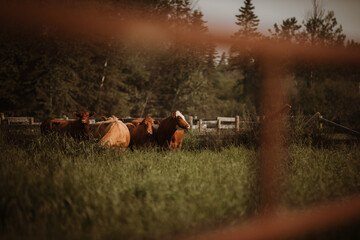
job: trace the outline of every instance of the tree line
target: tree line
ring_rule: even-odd
[[[251,115],[260,113],[261,105],[259,95],[262,78],[261,65],[253,49],[231,45],[228,53],[218,53],[214,42],[207,40],[195,46],[176,40],[158,43],[149,48],[116,39],[95,37],[75,39],[61,34],[57,29],[44,23],[41,29],[35,32],[19,28],[3,27],[0,32],[0,111],[10,115],[23,115],[34,116],[38,119],[68,115],[73,111],[86,109],[94,111],[99,115],[109,115],[142,117],[148,114],[155,116],[165,116],[177,109],[188,115],[196,115],[200,117],[227,116],[241,115],[245,118]],[[320,66],[310,62],[294,63],[287,69],[291,84],[290,103],[298,112],[309,114],[319,111],[330,119],[346,123],[359,125],[360,111],[355,107],[359,105],[359,72],[356,68],[343,66],[336,68],[325,64]],[[317,45],[359,49],[359,44],[353,41],[345,41],[346,37],[336,19],[333,11],[326,12],[317,1],[313,0],[313,9],[301,23],[294,17],[283,20],[281,24],[275,24],[266,36],[259,32],[258,27],[260,21],[255,13],[255,7],[251,0],[245,0],[236,15],[238,30],[232,35],[234,39],[244,37],[255,39],[263,39],[287,41],[297,44]],[[188,0],[82,0],[86,3],[94,2],[102,6],[99,11],[108,9],[137,10],[132,12],[140,17],[145,13],[160,18],[175,29],[179,26],[195,30],[205,36],[209,34],[202,12],[196,9],[195,3]],[[109,11],[110,17],[121,18],[116,12]],[[68,0],[68,4],[79,4],[79,1]],[[44,0],[43,2],[56,2],[56,0]]]
[[[356,127],[360,127],[359,122],[360,112],[357,107],[360,102],[360,91],[359,70],[353,66],[345,66],[340,63],[336,66],[325,62],[320,64],[310,60],[305,61],[297,61],[293,59],[286,63],[286,81],[290,82],[290,92],[289,101],[295,112],[309,115],[319,111],[330,119]],[[239,30],[233,34],[232,38],[247,37],[251,39],[288,42],[308,46],[334,47],[359,51],[359,43],[352,41],[345,41],[346,37],[343,32],[342,25],[338,24],[334,11],[326,11],[317,0],[312,0],[312,10],[308,12],[301,24],[295,17],[284,19],[281,24],[275,23],[273,29],[269,29],[269,35],[265,36],[258,31],[259,20],[254,11],[255,7],[250,0],[245,0],[236,17]],[[241,103],[244,107],[243,111],[251,111],[259,113],[261,107],[260,96],[259,96],[262,78],[261,60],[251,48],[244,46],[239,47],[234,44],[230,49],[226,74],[237,71],[234,90],[237,94],[237,102]]]

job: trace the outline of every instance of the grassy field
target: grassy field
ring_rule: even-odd
[[[1,223],[0,238],[73,239],[81,238],[94,239],[157,239],[177,235],[191,235],[203,230],[210,229],[239,222],[259,213],[259,161],[257,148],[236,144],[220,147],[213,143],[201,141],[195,133],[187,133],[182,152],[161,151],[157,150],[116,152],[99,148],[94,140],[78,143],[73,140],[55,137],[25,136],[12,137],[0,132],[0,219]],[[291,144],[289,148],[280,170],[279,192],[280,206],[300,209],[310,205],[360,192],[360,151],[358,146],[338,146],[322,148],[301,144]]]

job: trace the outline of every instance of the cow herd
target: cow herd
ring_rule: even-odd
[[[101,145],[111,147],[109,148],[124,150],[129,147],[132,151],[134,147],[139,148],[147,148],[156,145],[164,149],[168,148],[176,150],[181,150],[184,133],[184,129],[189,129],[190,127],[182,113],[178,110],[160,121],[155,120],[150,116],[133,120],[131,123],[125,123],[120,119],[115,116],[108,117],[102,117],[104,121],[96,122],[94,125],[94,137],[100,139]],[[77,140],[84,139],[89,139],[89,118],[94,115],[94,112],[81,111],[80,113],[76,112],[72,113],[79,119],[73,120],[65,120],[51,119],[43,121],[41,125],[41,133],[45,135],[52,132],[70,136]]]

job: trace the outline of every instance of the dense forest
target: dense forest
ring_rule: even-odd
[[[195,46],[184,44],[175,40],[158,43],[149,47],[134,44],[114,38],[93,37],[89,38],[76,38],[65,36],[54,27],[44,23],[39,31],[27,31],[2,24],[0,32],[0,111],[9,116],[34,116],[38,121],[46,118],[67,115],[74,111],[87,109],[96,112],[97,116],[109,115],[141,117],[149,114],[153,116],[162,117],[177,109],[188,115],[196,115],[200,117],[229,116],[239,115],[245,118],[259,113],[261,105],[259,94],[262,79],[261,68],[256,55],[251,48],[231,46],[226,53],[217,52],[216,44],[209,38]],[[319,111],[329,119],[358,128],[360,127],[360,71],[352,66],[320,65],[309,61],[289,64],[287,71],[288,81],[292,82],[289,102],[293,107],[295,113],[312,114]],[[313,9],[301,23],[295,18],[284,19],[281,23],[276,23],[266,36],[258,30],[260,20],[255,13],[255,7],[251,0],[245,0],[241,5],[235,23],[239,29],[230,37],[234,39],[245,36],[257,40],[285,41],[312,46],[339,47],[346,49],[359,49],[359,43],[347,40],[341,26],[337,21],[334,12],[325,10],[316,0],[312,1]],[[160,18],[175,29],[179,26],[194,29],[205,36],[210,35],[202,14],[197,8],[196,3],[188,0],[94,0],[70,1],[66,4],[98,4],[98,11],[109,11],[109,17],[120,19],[127,16],[116,13],[117,9],[130,10],[140,18],[146,13]],[[52,3],[57,0],[43,0]]]

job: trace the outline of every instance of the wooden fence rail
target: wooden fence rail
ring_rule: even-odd
[[[198,129],[200,133],[219,131],[226,129],[234,129],[239,131],[248,127],[255,124],[259,124],[259,121],[240,121],[240,116],[232,117],[218,117],[214,119],[199,119],[192,117],[194,116],[189,116],[188,121],[189,119],[190,129]],[[33,125],[37,126],[41,124],[40,122],[34,122],[34,117],[5,117],[3,113],[1,113],[1,125]],[[123,122],[129,122],[139,118],[122,118]],[[65,116],[55,119],[68,120],[72,120]],[[90,119],[90,125],[95,124],[97,121],[94,119]],[[154,118],[157,120],[161,120],[163,118]]]
[[[220,132],[225,129],[233,129],[237,131],[244,129],[252,128],[260,123],[260,119],[264,119],[264,117],[260,118],[259,116],[257,121],[248,121],[246,120],[240,121],[240,116],[230,117],[218,117],[215,119],[197,119],[197,117],[189,116],[188,118],[191,130],[196,129],[201,133],[209,132],[213,132],[215,131]],[[15,123],[25,125],[40,125],[40,123],[35,123],[33,117],[5,117],[4,113],[0,113],[1,121],[0,123],[10,125]],[[291,108],[290,104],[285,104],[282,108],[275,112],[271,113],[268,117],[268,119],[273,119],[278,117],[282,114],[287,114]],[[120,118],[125,122],[130,122],[138,118]],[[96,119],[90,119],[90,124],[96,124]],[[61,118],[55,118],[58,119],[63,119],[68,120],[69,118],[65,115]],[[163,118],[155,118],[156,120],[160,120]]]
[[[239,116],[233,117],[218,117],[215,119],[194,119],[194,117],[190,116],[189,119],[190,129],[195,130],[193,129],[197,129],[200,133],[219,131],[227,129],[233,129],[237,131],[239,131],[245,129],[252,128],[260,123],[259,121],[244,121],[246,120],[241,121]]]
[[[333,127],[339,132],[347,134],[360,138],[360,132],[352,129],[348,127],[342,125],[338,123],[332,121],[325,118],[318,112],[317,112],[308,120],[306,121],[305,126],[310,126],[313,124],[315,124],[317,129],[323,129],[323,123],[331,127]]]
[[[14,124],[29,125],[36,125],[34,121],[34,117],[8,117],[6,118],[1,118],[1,124],[4,125]]]
[[[239,131],[247,129],[252,129],[261,123],[261,118],[258,117],[256,121],[252,121],[240,120],[240,116],[230,117],[218,117],[214,119],[198,119],[190,115],[188,118],[191,130],[197,130],[201,133],[221,132],[223,130],[232,130]],[[334,127],[340,132],[348,134],[353,136],[360,137],[360,132],[352,129],[324,118],[318,111],[310,119],[305,122],[305,126],[309,127],[314,123],[318,129],[323,129],[323,123],[329,126]],[[10,125],[34,127],[38,126],[42,123],[34,121],[34,117],[7,117],[2,113],[0,113],[0,125]],[[139,118],[121,118],[125,123],[130,122]],[[90,126],[98,122],[94,119],[90,119]],[[58,119],[67,120],[70,119],[66,116],[55,118]],[[161,120],[163,118],[154,118],[157,120]]]
[[[320,114],[319,118],[319,122],[322,123],[324,123],[331,126],[335,127],[338,131],[349,134],[350,135],[357,136],[355,137],[360,138],[360,132],[357,131],[349,128],[340,124],[334,122],[324,118]]]

